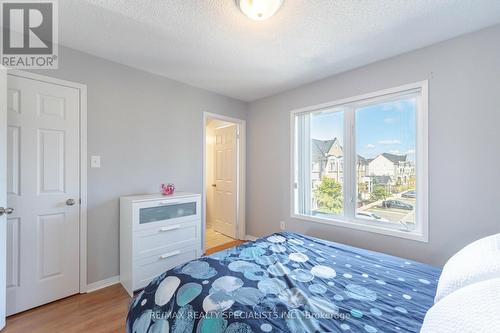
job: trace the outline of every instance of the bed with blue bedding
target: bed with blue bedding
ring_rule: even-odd
[[[186,263],[166,272],[154,280],[132,300],[127,319],[127,332],[142,333],[158,333],[163,332],[186,333],[190,332],[207,333],[290,332],[296,333],[321,332],[419,332],[426,312],[432,306],[440,270],[434,267],[413,261],[294,233],[281,232]]]

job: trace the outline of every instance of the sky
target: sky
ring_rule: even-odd
[[[406,99],[361,107],[356,110],[356,148],[358,154],[366,158],[372,158],[384,152],[395,154],[407,154],[410,160],[414,160],[415,156],[416,130],[416,102],[414,98]],[[311,125],[311,137],[315,139],[326,140],[330,140],[337,137],[343,145],[343,112],[339,108],[336,113],[335,110],[312,114]]]

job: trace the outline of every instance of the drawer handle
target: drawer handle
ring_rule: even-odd
[[[159,259],[164,260],[170,257],[175,256],[181,253],[181,251],[179,250],[175,250],[177,251],[173,251],[169,253],[164,254],[159,256]]]
[[[168,206],[178,204],[183,202],[179,200],[175,200],[177,201],[168,201],[158,202],[157,205],[160,206]]]
[[[180,228],[180,225],[173,225],[175,226],[171,226],[160,228],[159,232],[160,231],[161,232],[165,232],[175,230]]]

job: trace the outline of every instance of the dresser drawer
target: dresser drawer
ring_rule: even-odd
[[[200,244],[201,234],[200,236],[201,220],[193,221],[178,223],[170,223],[149,228],[144,230],[136,231],[133,236],[134,248],[134,259],[140,259],[161,252],[165,252],[171,249],[177,249],[187,247],[187,246]]]
[[[196,246],[189,247],[165,252],[134,261],[134,283],[133,290],[137,290],[145,287],[153,279],[168,270],[176,266],[198,258],[200,255],[200,249]]]
[[[168,199],[150,202],[145,202],[135,203],[133,206],[134,224],[133,226],[134,230],[144,230],[156,225],[164,225],[170,223],[178,223],[201,219],[200,204],[200,198],[187,197],[189,198]]]

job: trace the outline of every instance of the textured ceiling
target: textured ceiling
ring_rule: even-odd
[[[500,22],[500,0],[284,0],[283,6],[273,18],[263,22],[253,22],[243,15],[232,0],[60,0],[60,40],[63,45],[225,95],[247,101],[251,101],[299,86],[328,76],[492,25]]]

